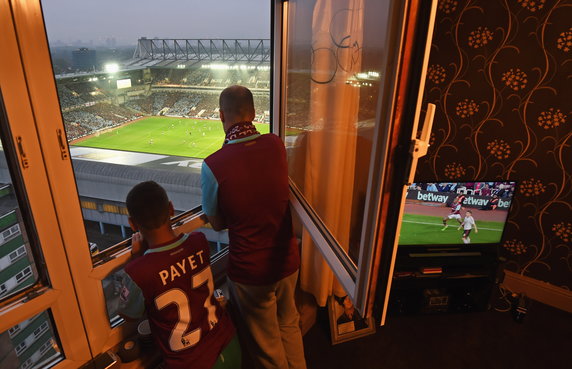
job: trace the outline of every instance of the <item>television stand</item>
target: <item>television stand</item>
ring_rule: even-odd
[[[493,245],[470,245],[454,247],[405,246],[399,246],[396,262],[390,298],[390,312],[397,314],[415,314],[446,313],[484,311],[488,309],[491,292],[496,282],[498,263],[497,247]]]

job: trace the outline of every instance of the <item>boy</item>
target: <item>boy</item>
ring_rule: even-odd
[[[129,215],[129,223],[134,232],[132,239],[132,255],[137,256],[125,266],[124,284],[120,296],[120,315],[130,320],[139,319],[146,312],[154,339],[162,354],[166,368],[172,369],[187,368],[233,368],[240,367],[240,350],[233,325],[227,312],[222,309],[213,295],[214,285],[211,272],[209,246],[204,234],[197,232],[177,236],[171,227],[170,218],[174,212],[173,206],[163,188],[153,181],[139,183],[129,192],[126,202]]]
[[[474,219],[472,216],[472,211],[468,210],[464,219],[460,226],[457,228],[460,230],[462,226],[464,230],[462,237],[463,243],[468,244],[470,243],[470,239],[469,235],[471,231],[471,230],[474,226],[475,233],[479,233]]]

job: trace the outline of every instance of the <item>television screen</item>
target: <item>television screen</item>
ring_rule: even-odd
[[[399,240],[399,245],[426,245],[493,244],[500,243],[507,219],[509,210],[512,202],[516,184],[513,180],[503,182],[452,182],[414,183],[409,186],[407,193]]]

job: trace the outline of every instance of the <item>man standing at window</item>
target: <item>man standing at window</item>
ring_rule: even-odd
[[[241,334],[255,361],[264,368],[306,368],[301,333],[299,327],[299,318],[294,299],[300,259],[298,245],[293,233],[288,198],[288,174],[285,148],[280,138],[273,134],[260,135],[252,123],[255,113],[252,92],[243,86],[231,86],[222,91],[219,100],[220,116],[226,136],[223,147],[204,160],[201,173],[203,208],[214,230],[229,229],[229,263],[228,272],[230,296],[238,311],[245,326]]]

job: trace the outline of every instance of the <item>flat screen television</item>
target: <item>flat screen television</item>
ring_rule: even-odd
[[[434,182],[414,183],[409,186],[407,193],[399,240],[399,245],[415,245],[424,246],[447,245],[462,245],[467,246],[479,244],[491,244],[498,245],[501,241],[515,192],[516,182],[512,181],[492,182],[483,181],[479,182]]]

